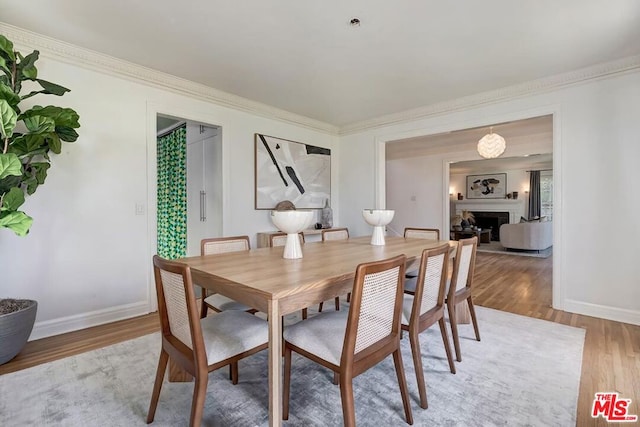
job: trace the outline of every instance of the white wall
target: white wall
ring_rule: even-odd
[[[554,305],[559,309],[640,324],[640,264],[636,259],[640,249],[640,224],[636,221],[625,221],[624,232],[619,224],[621,218],[640,209],[640,197],[629,197],[629,184],[640,181],[640,169],[636,164],[640,156],[640,145],[637,141],[640,134],[640,72],[635,71],[539,94],[378,128],[341,137],[340,176],[341,195],[339,200],[342,224],[363,235],[367,231],[360,217],[360,209],[385,200],[384,190],[376,192],[376,184],[384,173],[384,159],[379,161],[376,154],[381,152],[379,145],[385,141],[450,131],[554,113],[554,208],[561,216],[554,216]],[[411,212],[424,208],[428,223],[443,229],[449,189],[442,189],[442,182],[448,174],[448,161],[481,159],[476,153],[452,153],[430,158],[426,164],[418,158],[411,161],[420,174],[410,179],[402,179],[399,186],[387,187],[387,201],[396,193],[405,199],[413,193],[407,186],[418,185],[425,188],[424,201],[420,198],[406,209]],[[505,157],[527,154],[524,147],[516,147],[512,153],[508,145]],[[400,218],[408,213],[398,212]],[[390,162],[389,168],[398,168]]]
[[[155,116],[157,112],[222,126],[224,165],[224,235],[248,234],[254,245],[256,232],[274,229],[266,211],[254,211],[254,133],[258,132],[324,147],[335,148],[336,137],[300,126],[231,109],[104,73],[51,59],[44,50],[39,63],[39,76],[70,88],[71,92],[62,97],[35,100],[74,108],[80,115],[80,137],[75,144],[64,144],[62,154],[54,157],[47,181],[24,205],[24,210],[35,219],[29,236],[21,238],[6,230],[0,232],[0,257],[3,275],[0,281],[0,297],[35,298],[40,305],[32,339],[145,313],[153,306],[151,287],[151,257],[154,244],[155,207],[147,202],[154,199],[155,170],[147,168],[149,155],[155,157]],[[136,204],[145,206],[147,215],[136,215]],[[22,52],[30,52],[29,47],[17,46]],[[332,200],[333,207],[338,208],[338,200]]]
[[[528,191],[529,187],[529,174],[526,169],[508,170],[499,169],[492,172],[487,172],[486,170],[476,171],[478,172],[471,171],[467,173],[459,174],[450,174],[450,183],[449,188],[455,197],[459,191],[464,195],[466,201],[466,176],[471,175],[477,175],[497,173],[506,173],[506,180],[507,184],[506,193],[518,192],[518,199],[525,197],[525,191]]]
[[[442,159],[438,156],[430,156],[426,157],[416,157],[407,159],[388,161],[386,167],[386,207],[396,211],[393,220],[388,227],[395,235],[402,235],[405,227],[439,228],[443,238],[447,237],[447,226],[442,224],[442,203],[433,203],[433,201],[442,199],[444,181],[442,171]]]
[[[501,170],[490,171],[484,170],[472,171],[462,174],[455,174],[451,173],[449,179],[449,191],[453,194],[451,198],[453,202],[457,201],[457,196],[458,192],[462,193],[466,201],[466,179],[467,175],[477,175],[497,173],[506,173],[506,178],[507,186],[506,193],[518,192],[518,200],[524,200],[523,204],[524,216],[527,217],[528,207],[528,195],[529,185],[529,173],[526,169],[508,170]],[[449,210],[453,214],[453,210]]]

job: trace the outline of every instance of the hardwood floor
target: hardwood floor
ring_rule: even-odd
[[[622,398],[632,399],[629,414],[640,415],[640,326],[611,321],[551,309],[552,291],[551,281],[552,265],[552,258],[543,259],[539,258],[484,253],[478,252],[474,280],[474,302],[478,305],[586,329],[581,379],[578,402],[577,426],[602,426],[611,425],[602,418],[594,419],[590,416],[595,392],[619,392]]]
[[[559,311],[551,308],[551,280],[552,258],[545,259],[478,252],[474,284],[474,301],[478,305],[586,329],[586,333],[578,405],[577,426],[604,426],[609,424],[601,418],[594,420],[590,415],[595,392],[616,391],[624,398],[632,399],[629,413],[640,416],[640,326],[636,326]],[[152,314],[57,336],[29,342],[20,355],[10,362],[0,366],[0,375],[138,337],[159,330],[157,315]]]

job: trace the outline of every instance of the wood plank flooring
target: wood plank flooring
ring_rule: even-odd
[[[609,424],[601,418],[594,420],[590,415],[595,392],[616,391],[624,398],[633,399],[629,412],[640,416],[640,326],[636,326],[559,311],[551,308],[551,280],[552,258],[545,259],[478,252],[474,285],[474,301],[478,305],[586,329],[585,345],[579,394],[577,426],[605,426]],[[159,330],[157,315],[151,314],[135,318],[57,336],[29,342],[20,355],[10,362],[0,366],[0,375],[12,372],[131,339]]]

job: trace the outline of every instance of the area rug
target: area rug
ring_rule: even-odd
[[[510,255],[532,257],[543,258],[547,258],[552,255],[552,247],[542,250],[538,251],[534,250],[514,250],[505,248],[497,241],[492,241],[489,243],[483,243],[477,246],[477,252],[497,253],[501,254]]]
[[[480,307],[477,307],[482,342],[475,341],[472,326],[463,324],[460,329],[463,361],[456,364],[457,374],[450,374],[437,326],[422,334],[421,341],[430,408],[424,410],[418,406],[418,393],[408,340],[403,338],[402,349],[415,426],[571,426],[575,424],[585,330]],[[159,352],[160,339],[158,333],[13,373],[0,376],[0,426],[144,426]],[[211,373],[202,426],[268,426],[267,352],[262,352],[240,363],[240,383],[234,387],[229,381],[227,368]],[[291,415],[285,426],[341,426],[342,418],[339,388],[331,383],[331,372],[303,358],[293,356]],[[400,395],[391,357],[354,380],[356,419],[359,426],[405,426]],[[169,383],[165,380],[153,426],[188,425],[193,383]]]

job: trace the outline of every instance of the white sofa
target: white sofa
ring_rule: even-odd
[[[531,250],[543,250],[548,248],[553,245],[552,224],[551,220],[544,222],[528,222],[512,224],[503,224],[500,228],[500,242],[503,247],[512,249]]]

